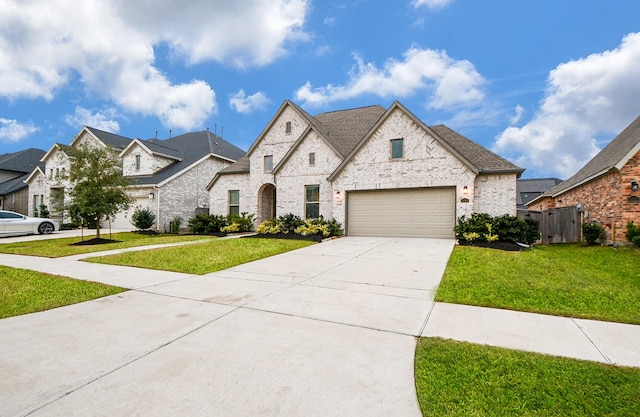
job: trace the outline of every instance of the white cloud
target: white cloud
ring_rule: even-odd
[[[117,0],[52,0],[45,2],[26,2],[19,0],[4,0],[0,20],[0,98],[43,98],[50,100],[72,79],[79,78],[88,93],[110,100],[128,110],[158,117],[165,126],[189,129],[199,125],[216,110],[215,93],[206,82],[199,80],[175,84],[155,66],[154,46],[166,44],[173,54],[191,64],[211,60],[242,67],[267,64],[286,54],[287,44],[306,37],[302,29],[311,0],[245,0],[230,2],[223,0],[194,0],[185,4],[169,0],[149,2],[124,2]]]
[[[31,123],[21,123],[14,119],[0,118],[0,141],[5,142],[18,142],[28,136],[38,131],[40,129]]]
[[[310,105],[321,106],[337,101],[350,99],[367,94],[383,97],[408,97],[423,89],[432,93],[427,106],[436,109],[447,110],[477,104],[485,97],[481,88],[485,81],[470,62],[465,60],[455,60],[449,57],[446,52],[412,47],[404,53],[402,61],[389,59],[380,70],[372,63],[365,63],[361,56],[355,55],[356,64],[352,69],[347,83],[343,85],[330,85],[314,88],[309,81],[295,92],[296,99]]]
[[[83,126],[88,126],[114,133],[118,133],[120,129],[119,121],[115,120],[118,116],[116,109],[112,108],[105,108],[101,110],[94,111],[78,106],[77,106],[73,115],[69,115],[65,116],[65,122],[69,125],[75,128],[79,128]]]
[[[515,114],[511,117],[510,122],[510,124],[513,125],[517,124],[522,118],[525,112],[525,111],[524,107],[520,105],[516,105],[515,110],[514,108]]]
[[[639,113],[640,91],[640,47],[640,33],[634,33],[626,36],[616,49],[590,55],[585,58],[561,64],[550,73],[548,80],[548,90],[540,108],[531,121],[521,127],[510,127],[500,134],[495,145],[495,150],[516,159],[518,164],[540,175],[556,175],[565,178],[572,175],[600,150],[596,138],[604,136],[611,139],[626,127]]]
[[[414,0],[412,3],[416,8],[425,6],[430,9],[438,9],[446,7],[448,5],[454,1],[452,0]]]
[[[258,92],[254,94],[247,96],[244,90],[240,89],[238,92],[229,96],[229,106],[236,112],[244,114],[249,114],[257,110],[264,110],[269,103],[269,100],[263,92]]]

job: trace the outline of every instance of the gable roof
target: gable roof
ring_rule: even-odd
[[[0,184],[0,196],[5,196],[25,188],[29,186],[25,181],[30,175],[28,172],[18,177],[1,183]]]
[[[535,198],[562,182],[562,180],[558,178],[536,178],[534,179],[518,179],[516,189],[516,200],[517,208],[526,208],[526,204]]]
[[[594,179],[599,177],[613,170],[619,170],[638,152],[640,152],[640,116],[639,116],[594,157],[575,174],[565,181],[550,189],[539,197],[531,201],[530,203],[542,198],[549,197],[555,197]]]
[[[370,138],[380,125],[396,110],[402,111],[415,123],[427,132],[446,149],[477,174],[515,173],[519,176],[524,170],[485,148],[443,125],[429,127],[396,100],[383,115],[379,117],[366,133],[329,177],[328,181],[332,181],[350,161],[358,151]]]
[[[101,141],[106,145],[116,149],[123,149],[127,147],[130,143],[132,139],[122,136],[87,126],[82,129],[89,132]],[[72,146],[76,140],[80,135],[77,135],[69,146]]]
[[[140,142],[152,150],[161,152],[164,155],[171,154],[178,161],[149,176],[143,176],[136,178],[136,184],[143,185],[148,185],[159,184],[177,175],[194,164],[210,156],[212,156],[233,162],[243,157],[246,153],[241,149],[212,133],[208,129],[204,131],[193,132],[188,133],[163,140],[153,139]]]
[[[31,148],[13,153],[0,154],[0,170],[17,172],[20,173],[29,173],[37,166],[43,166],[41,160],[45,154],[45,151],[34,148]]]

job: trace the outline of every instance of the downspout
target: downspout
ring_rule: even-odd
[[[154,191],[155,189],[156,199],[156,226],[156,231],[159,231],[160,211],[160,192],[159,188],[155,185],[153,187]]]

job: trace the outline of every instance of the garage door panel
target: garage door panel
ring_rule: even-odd
[[[352,192],[348,193],[347,234],[354,236],[377,236],[453,238],[453,228],[455,224],[455,189],[451,188],[429,189],[377,190]]]

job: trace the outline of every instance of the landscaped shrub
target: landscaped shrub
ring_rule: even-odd
[[[131,223],[139,230],[145,230],[151,228],[155,220],[155,215],[147,208],[143,208],[138,205],[134,211],[131,217]]]
[[[595,243],[600,236],[604,230],[604,228],[596,223],[583,223],[582,226],[583,235],[587,243],[591,245]]]
[[[227,221],[228,225],[219,229],[224,233],[244,232],[248,232],[253,230],[253,218],[256,216],[253,214],[249,214],[246,212],[242,212],[240,215],[234,214],[227,216]]]
[[[322,236],[324,237],[339,236],[343,234],[341,224],[334,219],[326,220],[321,216],[319,218],[303,221],[299,216],[291,214],[286,215],[264,221],[257,227],[256,232],[260,234],[275,234],[282,233],[287,234],[291,233],[303,236]]]
[[[627,227],[626,239],[630,242],[631,242],[636,246],[640,247],[640,225],[635,225],[633,221],[629,221],[627,224],[626,229]]]
[[[540,237],[538,222],[530,219],[523,220],[515,216],[507,215],[499,216],[495,218],[486,213],[474,213],[470,217],[462,216],[458,219],[458,223],[454,229],[457,238],[462,241],[468,241],[491,242],[497,241],[517,243],[522,243],[530,245],[537,241]]]
[[[176,216],[172,219],[171,224],[171,232],[175,234],[178,234],[180,230],[180,228],[182,221],[181,217],[177,216]]]
[[[227,220],[226,216],[220,215],[203,214],[199,214],[188,220],[188,226],[189,230],[193,233],[200,234],[219,233],[223,227],[227,226]]]

